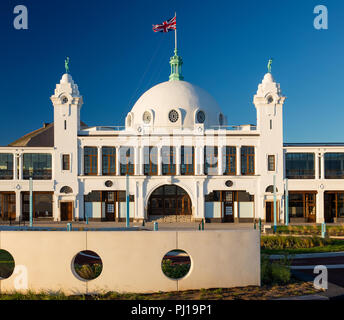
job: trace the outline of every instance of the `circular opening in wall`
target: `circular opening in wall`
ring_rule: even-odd
[[[12,256],[8,251],[0,249],[0,280],[9,278],[12,274],[14,270],[15,266],[15,262]]]
[[[68,98],[65,96],[63,96],[62,99],[61,99],[63,104],[66,104],[68,102]]]
[[[74,270],[77,276],[81,278],[81,280],[85,280],[87,281],[92,280],[98,277],[101,273],[103,268],[103,264],[101,259],[99,255],[94,252],[89,250],[85,250],[78,253],[75,257],[73,263]]]
[[[191,265],[191,260],[189,255],[184,251],[182,250],[177,249],[169,251],[167,254],[166,253],[162,260],[161,267],[163,272],[167,277],[172,279],[174,280],[178,280],[186,276],[188,273],[190,269]]]

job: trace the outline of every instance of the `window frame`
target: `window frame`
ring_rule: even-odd
[[[223,173],[225,175],[231,175],[235,176],[236,175],[237,165],[237,154],[236,149],[238,149],[234,146],[226,146],[225,149],[225,157],[224,159],[225,169]],[[234,169],[231,165],[231,159],[233,160],[234,157]],[[232,152],[234,149],[234,153]]]
[[[276,170],[276,157],[277,156],[269,154],[271,155],[268,155],[267,160],[267,166],[268,172],[275,172]],[[270,159],[272,159],[272,162],[270,162]]]
[[[62,171],[70,171],[70,154],[63,154],[62,157]],[[66,163],[65,160],[66,156],[68,159],[68,160]],[[67,166],[64,165],[68,164],[67,165]]]
[[[195,173],[195,150],[194,146],[181,146],[181,155],[180,174],[183,175],[194,175]],[[185,155],[185,149],[190,149],[193,151],[190,153],[189,151],[186,155],[186,158]],[[190,158],[190,154],[191,156],[192,162],[191,164],[186,161],[185,160]],[[183,166],[185,166],[185,170],[183,170]],[[190,169],[191,167],[191,171]]]
[[[241,162],[241,166],[240,171],[241,171],[241,175],[246,176],[251,176],[255,175],[255,147],[253,146],[241,146],[240,151]],[[250,161],[252,161],[252,164],[253,170],[250,170]],[[244,169],[246,169],[246,172],[244,172]],[[247,152],[243,152],[246,150],[247,150]],[[253,152],[249,152],[252,151],[253,149]]]
[[[94,176],[98,174],[98,148],[93,146],[85,146],[83,151],[84,157],[83,162],[84,160],[84,175],[87,176]],[[85,150],[90,150],[88,149],[92,149],[96,151],[95,154],[86,154]],[[89,160],[89,164],[90,162],[89,168],[89,172],[86,171],[87,166],[86,165],[86,161],[87,157]],[[95,170],[94,172],[93,170],[94,165],[93,167],[94,162],[96,163]]]
[[[116,158],[117,160],[117,152],[116,147],[108,146],[104,146],[101,148],[102,156],[102,175],[105,176],[112,176],[116,175],[117,169]],[[112,153],[104,153],[105,150],[110,150],[111,148]],[[104,165],[104,161],[105,163],[107,160],[107,166]],[[110,168],[114,167],[113,168],[113,169]],[[107,169],[107,171],[104,170]],[[113,163],[113,167],[112,165]]]

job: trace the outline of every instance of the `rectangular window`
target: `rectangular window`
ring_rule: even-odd
[[[268,155],[268,171],[275,171],[275,155]]]
[[[329,222],[330,223],[335,222],[336,219],[340,218],[344,219],[344,192],[326,192],[324,193],[325,213],[325,222]]]
[[[236,175],[236,147],[232,147],[228,146],[226,147],[225,156],[225,168],[224,175]]]
[[[182,146],[181,149],[181,175],[194,175],[194,147],[188,146]]]
[[[52,158],[51,154],[35,153],[23,153],[23,178],[28,180],[31,176],[35,180],[48,180],[52,179]]]
[[[162,174],[165,175],[176,175],[176,151],[175,147],[165,146],[163,146],[162,149]]]
[[[209,175],[217,175],[218,173],[218,147],[216,146],[205,146],[204,151],[204,174]]]
[[[325,153],[324,155],[325,167],[325,179],[344,179],[344,153]]]
[[[13,154],[7,153],[1,153],[0,156],[0,180],[8,180],[13,179]]]
[[[306,222],[316,222],[316,193],[314,192],[301,191],[297,192],[292,192],[292,190],[289,194],[289,215],[290,219],[300,218]]]
[[[102,147],[102,174],[105,175],[115,175],[116,173],[116,148],[114,147]]]
[[[97,147],[84,147],[84,174],[87,175],[97,175],[98,165],[97,160],[98,156]]]
[[[286,177],[289,179],[315,179],[315,165],[314,161],[315,161],[314,153],[286,153],[285,164],[286,162]]]
[[[52,218],[53,214],[53,192],[33,192],[33,218]],[[30,197],[29,192],[22,192],[22,212],[23,220],[29,220],[30,210]]]
[[[62,170],[70,170],[70,155],[66,154],[65,153],[62,157]]]
[[[120,174],[123,175],[134,175],[134,151],[133,147],[120,147]]]
[[[255,151],[253,146],[242,146],[241,149],[241,174],[244,175],[254,175],[255,173],[255,164],[254,166],[255,158]]]
[[[158,148],[156,147],[144,147],[143,153],[144,151],[144,175],[152,176],[153,175],[157,175],[158,173]]]

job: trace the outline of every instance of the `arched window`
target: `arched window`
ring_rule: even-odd
[[[68,194],[73,193],[73,192],[72,188],[68,186],[65,186],[60,189],[60,193],[63,193]]]
[[[271,185],[267,187],[265,191],[267,193],[273,193],[273,185]],[[277,186],[276,188],[276,192],[278,192]]]

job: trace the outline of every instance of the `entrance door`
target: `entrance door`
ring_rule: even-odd
[[[266,205],[266,222],[269,223],[273,222],[274,218],[273,209],[273,203],[271,202],[266,202],[265,207]]]
[[[223,209],[224,210],[223,215],[223,221],[225,222],[234,223],[234,205],[233,192],[229,191],[225,191],[222,195]]]
[[[306,193],[305,196],[305,202],[306,218],[306,222],[315,222],[316,220],[316,203],[315,199],[316,195],[313,193]]]
[[[103,202],[105,202],[105,217],[106,221],[115,221],[116,209],[116,205],[115,207],[116,201],[116,194],[114,191],[110,191],[108,192],[102,192]]]
[[[5,220],[14,220],[16,217],[16,198],[15,194],[9,193],[4,193],[0,194],[0,214],[2,219]]]
[[[266,211],[266,222],[269,223],[274,223],[274,205],[273,201],[268,201],[265,203]],[[276,214],[277,221],[278,223],[278,209],[277,211],[277,216]],[[276,205],[277,207],[277,202]]]
[[[61,213],[61,221],[72,221],[73,217],[73,202],[62,202],[60,203]]]

